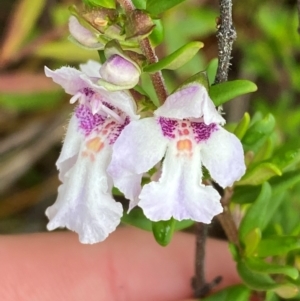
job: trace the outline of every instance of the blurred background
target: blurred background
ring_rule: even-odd
[[[66,126],[73,108],[68,102],[70,97],[63,92],[60,87],[44,76],[44,67],[57,68],[63,65],[77,66],[89,59],[98,59],[98,53],[81,49],[68,41],[67,21],[69,16],[68,6],[79,2],[68,0],[1,0],[0,7],[0,234],[45,231],[47,220],[44,213],[46,208],[55,201],[59,183],[55,163],[59,155]],[[230,79],[248,79],[254,81],[258,87],[257,92],[232,101],[225,107],[227,121],[234,123],[240,119],[245,111],[263,115],[270,112],[276,117],[276,132],[271,140],[275,148],[299,149],[300,117],[299,97],[300,87],[300,38],[297,31],[298,23],[296,0],[264,1],[260,0],[236,1],[234,3],[234,21],[238,36],[234,45],[232,65],[229,75]],[[193,60],[175,72],[164,72],[169,91],[188,77],[201,70],[205,69],[210,60],[217,57],[216,22],[218,15],[218,0],[189,0],[168,11],[162,18],[165,32],[165,40],[157,49],[158,56],[163,57],[190,41],[197,40],[204,42],[205,46]],[[284,226],[289,227],[289,221],[298,222],[300,187],[296,185],[290,192],[291,203],[283,204],[278,219],[288,219]],[[143,77],[143,84],[147,88],[149,80]],[[295,210],[284,208],[292,205]]]

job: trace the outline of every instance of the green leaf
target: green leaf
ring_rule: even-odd
[[[259,258],[252,258],[254,257],[245,259],[248,266],[252,271],[257,272],[269,274],[283,274],[293,279],[297,279],[299,275],[298,271],[295,267],[276,264],[272,263],[268,263],[263,260]]]
[[[299,250],[300,248],[300,238],[299,238],[295,236],[275,236],[277,237],[268,238],[261,240],[261,241],[258,246],[256,251],[256,255],[260,257],[264,257],[281,255],[285,255],[289,252],[293,250]]]
[[[237,270],[241,278],[247,286],[248,286],[252,289],[259,291],[260,291],[270,290],[275,288],[278,286],[270,276],[263,273],[255,272],[250,269],[246,263],[245,260],[239,260],[237,264]]]
[[[155,26],[150,35],[149,34],[149,38],[153,47],[155,47],[162,43],[164,38],[164,29],[161,20],[152,20],[155,25]]]
[[[247,80],[236,80],[232,81],[229,81],[225,82],[215,85],[211,86],[209,90],[209,94],[215,105],[215,106],[219,106],[223,104],[236,97],[249,93],[253,92],[257,90],[257,86],[252,82]]]
[[[142,10],[146,9],[146,6],[147,0],[132,0],[133,3],[136,9],[140,9]]]
[[[94,7],[102,7],[111,9],[115,9],[116,7],[116,5],[115,0],[83,0],[84,3],[89,6]]]
[[[157,62],[144,67],[143,71],[146,72],[153,73],[163,69],[168,69],[173,70],[177,69],[185,64],[191,59],[195,56],[195,54],[205,45],[201,42],[190,42],[177,50],[171,54]]]
[[[241,180],[236,183],[236,185],[259,185],[270,179],[271,177],[276,176],[281,176],[282,174],[281,170],[275,165],[271,163],[267,162],[265,162],[259,164],[252,168],[249,168],[246,173],[242,178]]]
[[[271,184],[273,191],[273,195],[274,197],[284,192],[288,189],[292,187],[300,181],[300,174],[298,170],[287,172],[280,177],[271,178],[269,182]],[[251,203],[258,197],[260,190],[260,186],[237,186],[234,191],[232,201],[236,203],[242,204]],[[271,209],[269,210],[273,209],[273,205]]]
[[[211,86],[214,82],[217,71],[218,64],[218,60],[219,59],[215,58],[211,60],[208,65],[206,69],[207,74],[209,82],[209,83]]]
[[[262,186],[261,192],[258,197],[255,201],[250,207],[247,211],[240,225],[239,230],[239,236],[241,241],[245,243],[245,238],[247,234],[254,229],[259,228],[262,232],[264,224],[264,216],[267,211],[272,204],[272,198],[271,200],[272,191],[271,186],[266,181]]]
[[[299,292],[299,288],[295,285],[290,283],[289,283],[279,286],[273,290],[276,294],[278,294],[281,298],[288,299],[295,297]]]
[[[124,212],[124,213],[121,219],[121,222],[128,224],[147,231],[152,231],[152,223],[144,214],[141,208],[137,207],[134,208],[134,209],[129,212],[131,213]]]
[[[249,113],[246,112],[243,117],[237,125],[234,131],[234,134],[241,140],[244,136],[249,126],[250,122],[250,117]]]
[[[152,222],[152,231],[156,241],[159,244],[162,246],[166,246],[170,243],[173,236],[175,225],[175,221],[172,217],[170,220],[166,221],[164,221]]]
[[[252,289],[258,291],[267,291],[271,290],[275,292],[279,295],[284,298],[292,298],[297,294],[299,290],[295,284],[289,283],[282,283],[278,284],[268,275],[264,273],[256,272],[250,269],[248,265],[248,261],[246,264],[245,260],[240,260],[237,264],[237,269],[240,276],[244,283]]]
[[[279,152],[278,152],[272,156],[271,162],[275,164],[281,169],[283,169],[292,165],[297,164],[300,160],[300,148],[296,149],[290,150],[292,149],[287,150],[283,150]]]
[[[255,228],[247,234],[245,236],[243,240],[244,240],[245,248],[245,256],[248,257],[252,255],[255,251],[261,239],[261,231],[259,228]]]
[[[237,285],[229,287],[228,287],[206,298],[200,300],[207,301],[247,301],[249,300],[250,292],[249,288],[248,288],[244,285]]]
[[[147,0],[146,9],[148,12],[154,15],[157,15],[164,12],[169,9],[185,1],[186,0]]]
[[[144,214],[141,208],[139,207],[135,207],[134,209],[129,212],[131,213],[124,212],[123,216],[121,219],[122,222],[126,224],[131,225],[144,230],[148,231],[152,231],[152,221],[149,220]],[[174,220],[175,221],[174,230],[177,231],[187,228],[193,225],[195,221],[189,220],[184,220],[180,221]]]
[[[244,147],[245,151],[259,147],[268,137],[273,131],[275,126],[275,119],[273,115],[271,114],[267,114],[263,119],[256,122],[249,128],[242,140],[242,143]]]

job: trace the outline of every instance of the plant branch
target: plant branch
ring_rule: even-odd
[[[196,228],[196,250],[195,271],[195,275],[192,281],[192,286],[194,290],[194,298],[202,298],[206,296],[211,290],[214,287],[222,280],[221,276],[216,277],[211,283],[206,283],[205,272],[205,251],[208,225],[200,222],[197,222],[195,226]]]
[[[217,38],[218,40],[218,68],[214,84],[215,84],[227,81],[233,43],[236,38],[236,32],[232,20],[232,4],[231,0],[219,0],[220,12],[220,24],[218,24]],[[217,277],[212,283],[207,283],[205,279],[205,248],[207,232],[207,225],[200,223],[196,223],[196,247],[195,270],[195,276],[193,279],[193,285],[195,297],[203,297],[209,293],[211,289],[221,281],[221,277]],[[228,207],[232,194],[232,190],[226,189],[221,200],[224,210],[224,212],[217,216],[229,240],[239,247],[238,232],[231,214]]]
[[[224,190],[224,194],[222,198],[221,199],[221,203],[223,207],[223,212],[217,216],[218,219],[221,225],[224,230],[229,241],[234,244],[240,249],[240,246],[238,236],[238,232],[237,228],[230,211],[228,207],[233,193],[233,189],[228,188]]]
[[[231,58],[232,46],[237,36],[233,23],[232,18],[232,0],[219,0],[220,12],[220,22],[218,25],[217,37],[218,41],[218,65],[217,74],[215,80],[215,84],[227,81],[229,68],[231,64],[230,62]]]
[[[300,35],[300,0],[297,0],[297,4],[298,16],[298,32]]]
[[[168,95],[168,93],[165,84],[164,79],[161,72],[160,71],[149,75],[156,93],[160,104],[163,104],[166,99]],[[156,63],[158,60],[155,51],[151,45],[150,40],[146,37],[140,41],[140,47],[148,62],[150,64]],[[132,12],[135,8],[131,0],[117,0],[124,9],[126,13],[128,13]]]

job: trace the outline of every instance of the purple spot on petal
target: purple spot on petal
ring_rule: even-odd
[[[109,143],[110,145],[114,144],[117,139],[121,133],[124,128],[129,124],[130,120],[128,116],[125,119],[124,123],[120,124],[117,124],[112,130],[109,136]]]
[[[101,103],[106,106],[108,108],[112,110],[115,110],[115,107],[109,103],[104,101]]]
[[[79,128],[83,131],[86,136],[90,134],[95,128],[103,124],[105,121],[107,117],[105,117],[99,114],[92,114],[91,110],[86,106],[84,105],[80,105],[76,107],[75,111],[75,115],[78,119],[79,123]]]
[[[207,125],[203,122],[191,122],[191,124],[193,131],[195,139],[195,140],[197,143],[208,140],[209,138],[213,132],[218,130],[217,127],[218,126],[214,123]]]
[[[175,137],[174,130],[175,132],[177,125],[178,127],[178,121],[176,120],[171,119],[162,117],[161,116],[158,120],[158,121],[160,125],[164,136],[167,137],[171,138],[175,138]]]
[[[83,93],[84,93],[86,97],[90,97],[94,95],[94,91],[90,88],[86,87],[83,89]]]

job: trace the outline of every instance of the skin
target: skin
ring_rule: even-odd
[[[77,235],[69,232],[8,236],[0,236],[0,300],[13,301],[133,301],[191,301],[192,293],[190,281],[193,275],[193,265],[195,244],[193,235],[182,233],[177,233],[168,247],[161,247],[155,241],[151,233],[128,227],[123,227],[110,235],[104,242],[93,245],[83,245],[78,242]],[[238,283],[239,279],[226,243],[215,240],[208,240],[206,258],[207,280],[210,281],[219,275],[223,275],[223,280],[216,290]]]

